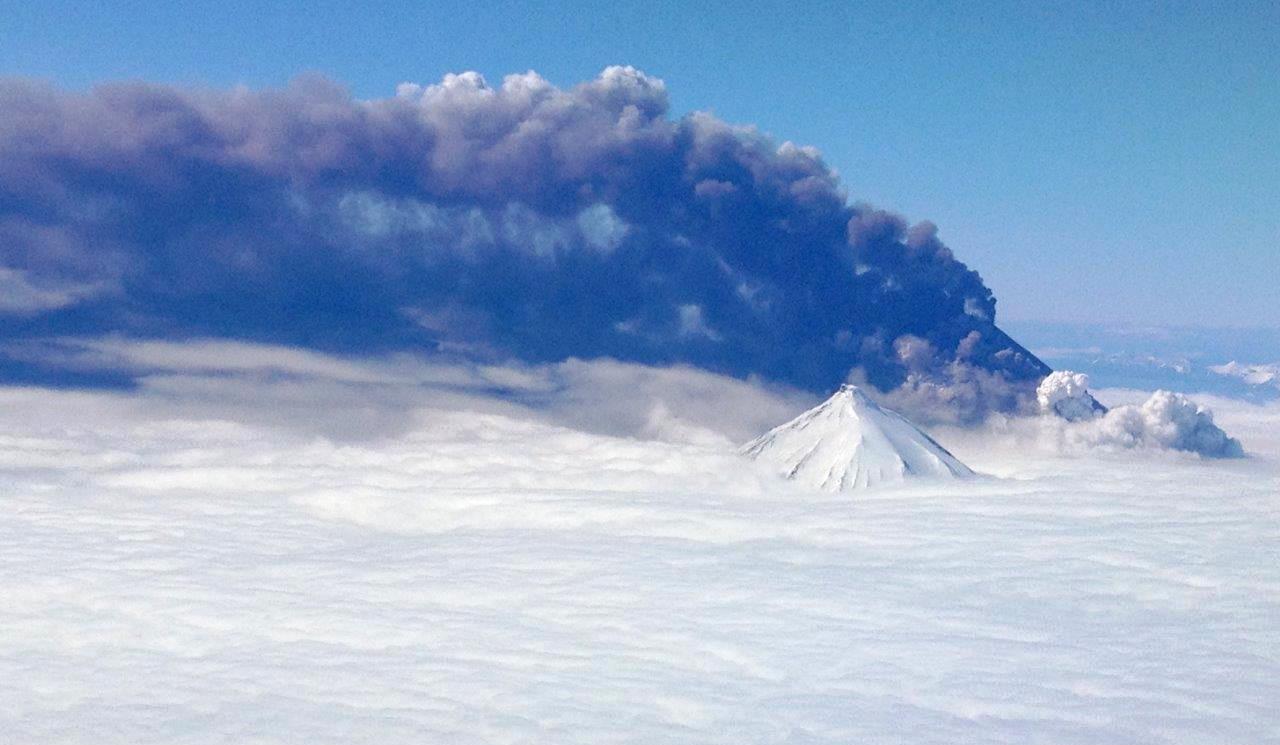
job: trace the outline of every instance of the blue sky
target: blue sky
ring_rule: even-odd
[[[312,2],[268,9],[252,3],[1,3],[0,74],[43,77],[73,88],[121,78],[188,84],[275,86],[304,71],[318,71],[348,84],[358,96],[385,97],[401,81],[434,82],[443,72],[476,69],[495,81],[505,73],[534,69],[561,86],[592,78],[607,64],[631,64],[665,80],[676,112],[707,108],[728,121],[752,123],[780,138],[819,147],[853,196],[940,225],[942,239],[982,274],[1001,301],[1001,318],[1147,324],[1280,326],[1280,28],[1280,7],[1273,3],[1145,3],[1033,4],[890,3],[581,4]]]

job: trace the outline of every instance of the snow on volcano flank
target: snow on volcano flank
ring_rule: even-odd
[[[856,386],[845,384],[825,402],[743,446],[741,452],[750,458],[778,464],[786,477],[825,491],[845,491],[901,481],[913,477],[956,477],[972,475],[972,471],[911,422],[895,412],[881,408]]]

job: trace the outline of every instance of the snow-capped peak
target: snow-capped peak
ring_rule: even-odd
[[[1244,365],[1233,360],[1225,364],[1209,367],[1211,371],[1217,374],[1237,378],[1252,386],[1274,385],[1280,389],[1280,363]]]
[[[741,452],[748,457],[777,464],[786,477],[826,491],[841,491],[900,481],[916,476],[953,477],[972,475],[972,471],[916,426],[895,412],[881,408],[857,386],[846,384],[824,402],[744,446]]]

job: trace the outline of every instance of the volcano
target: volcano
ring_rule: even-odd
[[[857,386],[845,384],[825,402],[743,446],[741,452],[749,458],[775,464],[786,478],[826,491],[850,491],[917,477],[950,478],[970,476],[973,472],[933,439],[904,417],[875,403]]]

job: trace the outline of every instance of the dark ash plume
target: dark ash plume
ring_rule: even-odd
[[[648,363],[684,362],[740,376],[755,375],[817,391],[833,388],[854,369],[874,386],[957,402],[957,417],[968,420],[1021,402],[1048,369],[995,326],[995,299],[980,277],[952,255],[929,222],[910,226],[899,217],[862,205],[851,205],[817,152],[697,113],[672,120],[663,83],[628,67],[611,67],[594,80],[562,91],[533,73],[509,76],[496,88],[474,73],[447,76],[435,86],[403,85],[392,98],[362,101],[324,79],[303,79],[282,90],[191,91],[143,84],[108,85],[80,94],[22,81],[0,82],[0,288],[17,288],[1,306],[8,338],[112,332],[148,337],[221,336],[351,352],[430,346],[537,361],[606,356]]]

